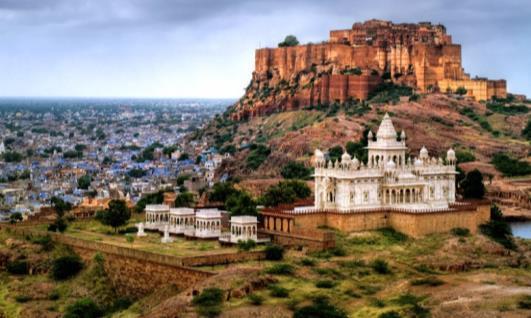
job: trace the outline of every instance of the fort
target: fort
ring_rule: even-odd
[[[454,92],[460,87],[465,88],[469,96],[479,100],[487,100],[493,97],[505,98],[507,93],[505,80],[491,80],[484,78],[472,78],[463,70],[461,54],[461,45],[455,44],[443,25],[434,25],[428,22],[395,24],[389,21],[371,20],[361,23],[355,23],[350,30],[331,30],[329,40],[318,44],[309,44],[275,48],[262,48],[255,51],[255,70],[245,94],[235,107],[234,120],[315,105],[335,103],[343,103],[353,100],[365,100],[383,81],[390,81],[396,84],[410,86],[420,93],[426,93],[434,91]]]

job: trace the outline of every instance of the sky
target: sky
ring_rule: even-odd
[[[254,68],[254,49],[261,47],[274,47],[288,34],[295,34],[302,43],[326,40],[331,29],[349,29],[353,23],[374,18],[403,22],[429,21],[444,24],[456,43],[462,44],[463,65],[468,74],[507,79],[509,92],[531,94],[531,1],[527,0],[362,0],[157,0],[0,0],[0,96],[62,97],[148,97],[237,98],[242,95]]]

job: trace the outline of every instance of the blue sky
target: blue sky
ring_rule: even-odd
[[[74,0],[0,0],[0,96],[71,96],[94,97],[175,97],[236,98],[241,96],[254,68],[254,50],[259,47],[274,46],[288,34],[295,34],[301,42],[316,42],[327,39],[329,30],[350,28],[353,22],[376,18],[402,22],[430,21],[444,24],[456,43],[462,44],[463,62],[466,71],[471,74],[493,78],[506,78],[510,92],[531,94],[530,78],[531,64],[531,2],[524,0],[448,0],[444,1],[412,0],[377,0],[367,1],[327,0],[282,0]]]

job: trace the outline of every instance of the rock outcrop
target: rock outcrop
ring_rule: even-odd
[[[380,83],[387,81],[409,86],[422,93],[436,91],[454,91],[461,87],[467,88],[467,94],[479,100],[489,99],[493,96],[506,97],[506,80],[491,81],[481,77],[472,79],[463,70],[461,56],[461,45],[453,43],[444,26],[426,22],[415,24],[395,24],[389,21],[371,20],[363,23],[355,23],[351,29],[331,31],[329,40],[318,44],[310,44],[287,47],[257,49],[255,56],[255,70],[245,94],[235,106],[231,117],[237,120],[287,110],[367,99]]]

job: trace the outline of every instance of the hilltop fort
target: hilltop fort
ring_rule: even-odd
[[[505,98],[507,93],[505,80],[491,80],[484,78],[473,78],[463,70],[460,44],[455,44],[443,25],[434,25],[429,22],[395,24],[389,21],[371,20],[361,23],[355,23],[351,29],[330,31],[329,40],[318,44],[292,45],[275,48],[262,48],[255,51],[255,70],[246,92],[234,109],[233,118],[238,119],[253,117],[273,112],[334,103],[343,103],[356,100],[365,100],[384,82],[411,87],[419,93],[440,92],[455,92],[460,88],[466,89],[466,94],[478,100],[487,100],[493,97]]]

